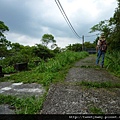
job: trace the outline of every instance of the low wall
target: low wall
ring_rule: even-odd
[[[4,74],[2,72],[2,66],[0,66],[0,77],[4,77]]]
[[[17,63],[14,65],[14,69],[18,71],[23,71],[28,70],[28,63]]]

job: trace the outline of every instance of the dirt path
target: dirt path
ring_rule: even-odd
[[[120,88],[97,88],[91,87],[89,88],[76,83],[78,83],[82,81],[90,82],[96,82],[100,83],[101,82],[105,82],[120,83],[120,78],[113,76],[107,72],[104,68],[100,68],[95,66],[95,56],[90,56],[86,58],[82,60],[81,60],[74,65],[69,71],[67,75],[64,83],[60,83],[52,85],[48,93],[47,99],[46,100],[43,106],[43,108],[41,112],[41,114],[88,114],[95,113],[114,114],[120,114]]]

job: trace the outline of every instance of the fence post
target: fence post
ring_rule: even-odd
[[[84,51],[84,34],[82,37],[82,51]]]

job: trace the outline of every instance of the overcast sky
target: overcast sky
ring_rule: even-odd
[[[17,42],[23,45],[27,45],[32,46],[36,44],[39,44],[41,39],[44,34],[52,34],[57,42],[58,47],[64,48],[66,46],[70,44],[78,43],[82,43],[82,39],[78,39],[69,27],[61,13],[55,1],[56,0],[0,0],[0,21],[3,21],[9,28],[9,32],[5,33],[7,39],[13,43]],[[109,19],[109,18],[113,16],[115,9],[117,6],[117,0],[59,0],[64,10],[72,25],[76,31],[79,35],[80,36],[84,35],[85,36],[89,36],[97,34],[95,33],[89,33],[91,27],[103,20]],[[96,36],[92,36],[94,37],[85,37],[85,41],[91,41],[91,42],[95,40]]]

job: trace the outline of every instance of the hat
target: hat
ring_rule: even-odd
[[[105,38],[105,35],[103,34],[101,34],[101,38]]]

